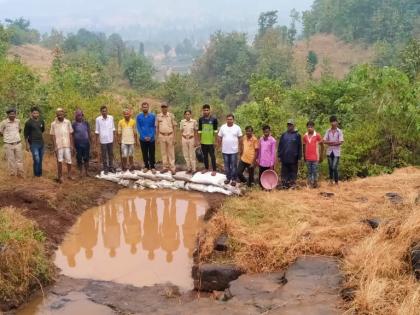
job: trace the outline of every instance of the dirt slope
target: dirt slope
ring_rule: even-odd
[[[27,44],[20,46],[11,46],[8,53],[9,58],[13,58],[15,56],[19,56],[25,64],[40,74],[43,79],[47,78],[47,73],[50,68],[52,64],[53,59],[53,55],[52,51],[44,47],[37,45]]]
[[[302,66],[306,65],[306,59],[309,51],[313,51],[317,54],[318,60],[318,64],[313,75],[314,78],[320,78],[323,68],[328,68],[336,78],[343,78],[348,73],[353,65],[370,62],[374,57],[374,51],[372,47],[365,47],[361,45],[345,43],[333,35],[329,34],[319,34],[310,38],[308,41],[304,40],[297,43],[295,49],[295,59],[298,65]]]

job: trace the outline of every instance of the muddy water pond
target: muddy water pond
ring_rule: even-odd
[[[85,211],[71,229],[56,252],[55,263],[64,275],[74,278],[108,281],[140,287],[170,283],[185,291],[193,288],[193,281],[191,277],[192,258],[196,245],[196,235],[200,228],[208,204],[203,194],[180,191],[147,191],[121,190],[116,196],[103,205]],[[91,302],[84,296],[71,296],[64,301],[56,296],[50,295],[45,298],[40,297],[36,298],[16,313],[20,315],[51,314],[86,314],[88,308],[90,314],[104,314],[113,313],[108,309]]]
[[[172,191],[146,191],[122,190],[113,198],[104,205],[85,211],[73,227],[56,253],[55,265],[61,269],[63,274],[75,278],[80,278],[109,281],[138,286],[146,286],[169,282],[185,290],[192,289],[191,269],[193,252],[196,244],[196,235],[207,207],[207,202],[201,194],[188,192]]]

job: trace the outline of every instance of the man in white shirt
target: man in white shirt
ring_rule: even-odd
[[[65,118],[65,111],[61,108],[56,109],[56,118],[51,125],[50,134],[52,138],[52,141],[57,160],[57,182],[62,183],[62,165],[64,161],[67,166],[67,175],[68,179],[72,179],[71,174],[72,154],[72,150],[74,153],[74,146],[72,134],[73,134],[73,130],[71,122]]]
[[[95,131],[96,137],[96,143],[100,144],[101,158],[102,160],[104,173],[107,174],[110,170],[111,172],[115,171],[113,167],[113,145],[116,131],[113,117],[110,115],[108,115],[108,111],[106,105],[100,107],[101,116],[97,117],[95,125],[96,125]]]
[[[222,151],[224,162],[224,168],[227,179],[224,184],[231,184],[232,186],[236,186],[237,176],[237,170],[238,158],[239,146],[241,143],[243,135],[241,129],[238,125],[234,124],[234,115],[229,113],[226,117],[226,124],[222,125],[218,133],[218,142],[219,146],[222,145]]]

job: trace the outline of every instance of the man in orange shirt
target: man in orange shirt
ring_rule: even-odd
[[[241,152],[241,156],[240,161],[238,167],[238,176],[241,182],[248,183],[248,187],[251,187],[254,182],[254,172],[257,156],[258,158],[259,143],[258,139],[254,136],[253,132],[253,128],[251,126],[247,126],[245,129],[246,136],[242,142]],[[246,168],[248,171],[248,180],[244,177],[243,173]]]

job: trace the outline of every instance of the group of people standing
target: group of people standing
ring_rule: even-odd
[[[184,112],[184,119],[178,124],[173,114],[169,112],[167,103],[161,103],[161,112],[156,115],[151,112],[147,102],[142,102],[141,111],[134,120],[131,110],[124,109],[122,118],[115,128],[114,119],[109,113],[106,106],[100,107],[100,114],[95,121],[96,144],[101,156],[104,173],[115,172],[114,163],[114,143],[117,142],[123,171],[134,171],[134,153],[136,144],[140,144],[144,165],[143,172],[151,171],[155,174],[155,142],[159,142],[162,161],[161,173],[170,172],[174,174],[176,170],[175,159],[175,147],[178,131],[181,135],[182,149],[188,174],[197,172],[196,149],[200,146],[204,165],[202,173],[211,172],[212,177],[216,175],[216,146],[221,148],[226,178],[225,183],[236,187],[238,180],[250,186],[254,184],[254,171],[258,166],[260,178],[264,170],[273,169],[279,160],[281,167],[281,184],[283,188],[293,188],[296,184],[299,161],[303,157],[307,165],[309,186],[316,187],[318,177],[318,165],[323,159],[324,144],[328,145],[327,154],[331,181],[338,184],[338,166],[340,155],[340,147],[344,141],[343,134],[338,127],[338,122],[335,116],[330,117],[331,126],[323,138],[316,132],[312,121],[307,122],[307,131],[302,138],[296,129],[294,121],[290,119],[287,124],[287,131],[283,133],[278,141],[272,136],[270,126],[263,126],[263,136],[258,140],[251,125],[246,127],[244,136],[240,127],[234,123],[234,114],[226,115],[226,123],[219,128],[217,118],[212,115],[210,106],[206,103],[202,108],[202,115],[197,122],[189,109]],[[80,176],[89,176],[89,163],[92,143],[91,128],[81,109],[76,110],[73,123],[65,118],[65,110],[58,108],[50,129],[50,134],[57,161],[57,181],[62,183],[64,163],[67,167],[67,177],[71,178],[72,155],[75,153]],[[0,134],[4,139],[5,148],[10,175],[23,176],[23,158],[20,123],[16,116],[16,109],[8,109],[7,118],[0,123]],[[45,123],[38,108],[32,107],[31,114],[24,127],[24,138],[27,150],[32,152],[34,176],[42,176],[42,162],[44,151],[43,134],[45,130]],[[247,169],[248,179],[243,175]]]

